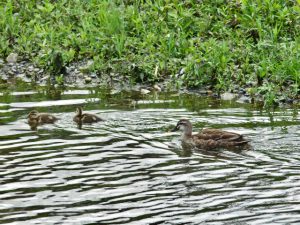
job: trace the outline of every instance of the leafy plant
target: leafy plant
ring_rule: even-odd
[[[264,88],[260,93],[265,96],[272,96],[276,91],[280,92],[284,91],[293,96],[299,94],[299,84],[300,70],[299,66],[300,26],[300,2],[292,0],[243,0],[233,1],[217,0],[187,1],[113,0],[73,1],[69,0],[59,1],[24,1],[9,0],[0,2],[0,54],[3,59],[12,52],[25,56],[40,66],[50,70],[49,63],[52,57],[53,52],[60,51],[65,64],[87,58],[94,60],[93,70],[98,73],[114,73],[129,77],[134,82],[154,82],[176,76],[177,86],[200,87],[208,84],[219,91],[229,91],[235,85],[243,86],[251,82],[256,82],[256,88]],[[265,88],[266,83],[274,88]],[[178,76],[179,71],[185,71]],[[285,88],[289,85],[293,88]]]

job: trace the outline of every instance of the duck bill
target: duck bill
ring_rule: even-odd
[[[179,126],[174,127],[171,131],[172,132],[178,131],[179,130]]]

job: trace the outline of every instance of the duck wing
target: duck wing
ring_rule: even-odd
[[[208,139],[202,139],[197,136],[193,136],[193,142],[196,148],[207,150],[211,150],[220,148],[233,149],[249,149],[250,147],[250,145],[248,143],[249,141],[242,139],[237,141],[236,139],[235,141],[228,139],[226,140],[222,139],[218,140]]]
[[[251,145],[248,144],[249,141],[244,139],[244,137],[240,134],[239,134],[232,132],[224,131],[217,129],[203,129],[201,132],[192,136],[193,142],[197,148],[199,148],[208,150],[220,148],[233,149],[242,149],[247,148]]]
[[[232,132],[224,131],[217,129],[203,129],[202,131],[195,135],[193,135],[197,137],[197,139],[209,140],[220,141],[218,140],[229,141],[242,141],[244,140],[242,135]]]

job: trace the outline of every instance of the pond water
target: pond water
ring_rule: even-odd
[[[190,224],[210,223],[215,224],[245,224],[300,223],[300,125],[299,116],[296,109],[287,109],[270,112],[257,109],[250,105],[228,102],[185,94],[163,93],[144,96],[130,92],[111,94],[104,90],[74,90],[61,93],[38,91],[5,93],[0,96],[0,224]],[[187,152],[182,149],[180,143],[180,134],[169,132],[180,118],[189,118],[194,125],[194,132],[206,126],[242,133],[251,141],[254,150],[237,152],[225,150],[207,152],[194,150]],[[51,113],[61,119],[55,124],[41,126],[35,131],[31,131],[27,123],[27,113],[33,109]],[[72,118],[78,105],[83,106],[85,111],[96,113],[106,121],[78,128]]]

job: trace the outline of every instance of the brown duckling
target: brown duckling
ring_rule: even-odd
[[[77,124],[88,123],[93,123],[101,121],[103,121],[103,119],[102,119],[96,115],[94,114],[83,113],[83,111],[81,107],[77,107],[76,111],[76,115],[73,117],[73,121],[77,123]]]
[[[31,129],[36,129],[38,125],[47,124],[51,124],[57,121],[59,119],[54,116],[50,114],[46,113],[39,113],[38,111],[34,110],[30,112],[27,117],[28,119],[28,124],[30,125]]]
[[[46,113],[39,113],[38,111],[34,110],[29,113],[27,119],[28,117],[28,123],[32,123],[30,122],[36,123],[37,121],[38,125],[49,123],[53,123],[57,121],[59,119],[54,116],[50,114]]]
[[[182,141],[182,146],[185,148],[197,148],[207,150],[211,150],[221,148],[231,149],[235,150],[244,149],[250,149],[249,141],[244,139],[243,135],[232,132],[225,131],[217,129],[204,129],[197,134],[192,135],[192,125],[190,121],[186,119],[181,119],[176,126],[172,131],[183,130]]]

